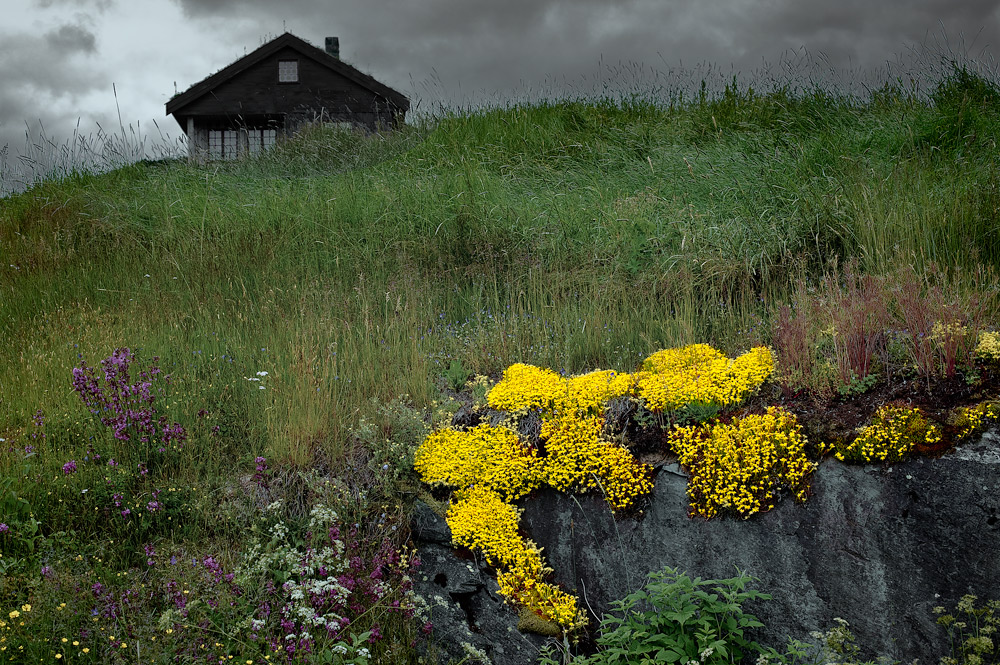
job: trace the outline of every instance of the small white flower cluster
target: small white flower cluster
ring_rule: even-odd
[[[337,522],[338,516],[336,512],[332,509],[327,507],[322,503],[318,503],[310,510],[310,515],[309,530],[324,529]]]
[[[319,616],[309,604],[309,598],[314,596],[323,595],[327,597],[331,594],[339,600],[345,599],[351,594],[348,590],[333,579],[320,579],[305,577],[300,581],[290,580],[283,585],[291,601],[291,612],[300,618],[304,624],[312,624],[318,626],[328,626],[336,630],[342,617],[333,611]]]
[[[333,629],[339,628],[342,617],[334,612],[319,615],[311,605],[310,599],[320,596],[334,600],[345,600],[352,593],[337,581],[336,576],[348,570],[349,563],[344,556],[345,546],[341,540],[326,540],[327,544],[317,550],[289,542],[289,529],[280,519],[267,529],[271,539],[265,543],[253,540],[238,572],[241,583],[267,576],[273,571],[285,571],[289,578],[281,586],[288,599],[287,611],[304,625]],[[327,534],[330,527],[337,524],[338,513],[323,504],[315,504],[310,513],[309,530],[318,535]],[[266,515],[280,512],[282,502],[276,501],[263,509]],[[266,622],[251,625],[255,631],[261,630]],[[321,578],[317,576],[321,569],[326,574]]]
[[[250,382],[261,382],[262,378],[268,376],[268,371],[258,371],[254,377],[244,377],[244,379]],[[265,385],[258,385],[260,391],[265,389]]]

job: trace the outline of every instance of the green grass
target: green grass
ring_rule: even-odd
[[[288,473],[317,467],[336,477],[361,456],[355,432],[363,418],[391,431],[380,405],[402,396],[418,410],[441,398],[434,384],[456,360],[471,373],[494,374],[517,361],[577,372],[597,367],[633,370],[647,354],[666,346],[705,341],[731,353],[771,339],[770,316],[800,278],[815,282],[828,268],[855,258],[869,274],[892,273],[901,263],[966,271],[1000,264],[1000,169],[995,160],[1000,98],[995,83],[957,67],[926,97],[889,85],[863,99],[820,88],[758,92],[732,84],[722,94],[656,102],[638,98],[550,101],[443,114],[385,136],[312,129],[259,158],[198,167],[181,162],[139,163],[100,175],[73,174],[0,201],[0,426],[4,446],[22,449],[38,408],[47,415],[45,442],[22,475],[17,450],[0,451],[0,474],[11,474],[46,536],[84,526],[59,510],[44,484],[71,458],[82,459],[90,435],[107,438],[70,388],[71,371],[83,359],[93,365],[122,345],[159,359],[175,379],[165,400],[172,418],[193,429],[203,408],[224,430],[219,438],[202,433],[163,474],[180,487],[204,486],[217,501],[232,491],[234,474],[252,474],[257,454]],[[208,535],[235,559],[241,547],[239,518],[224,527],[202,512],[184,517],[187,527],[149,533],[189,549]],[[87,523],[62,549],[100,550],[112,536],[100,523]],[[24,561],[23,576],[38,555],[9,540],[3,557]],[[264,391],[248,379],[267,370]],[[19,598],[18,592],[0,586],[0,599]],[[141,555],[120,556],[121,567]],[[192,499],[191,510],[210,510]]]

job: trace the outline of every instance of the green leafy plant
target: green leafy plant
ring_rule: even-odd
[[[754,615],[744,612],[742,605],[749,600],[770,599],[769,595],[747,588],[754,578],[740,573],[734,578],[720,580],[691,579],[686,573],[667,567],[651,574],[645,588],[612,603],[614,611],[602,619],[597,643],[599,650],[593,656],[573,658],[574,665],[641,665],[659,663],[699,663],[706,665],[740,662],[750,653],[766,654],[766,650],[748,637],[747,630],[764,625]],[[545,653],[540,661],[545,665],[555,665],[550,653]]]
[[[721,405],[716,402],[710,401],[695,401],[687,405],[679,411],[678,421],[682,423],[694,422],[695,423],[702,423],[707,422],[717,417],[721,410]]]
[[[876,386],[879,380],[878,376],[874,374],[869,374],[863,378],[860,378],[852,371],[850,375],[851,379],[849,383],[840,385],[838,389],[839,394],[845,398],[859,396],[867,392]]]
[[[444,373],[444,377],[449,387],[456,392],[460,390],[465,386],[469,373],[464,367],[461,361],[457,359],[453,359],[450,364],[448,369]]]
[[[836,616],[834,620],[835,625],[826,631],[814,631],[810,633],[811,642],[789,639],[785,653],[781,654],[774,650],[770,650],[758,659],[758,665],[780,664],[785,665],[848,665],[859,664],[860,648],[857,644],[846,620]],[[866,661],[863,665],[872,665],[873,661]],[[885,662],[880,658],[879,663]]]

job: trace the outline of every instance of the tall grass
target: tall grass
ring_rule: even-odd
[[[816,275],[834,261],[857,257],[868,272],[884,273],[901,262],[966,267],[1000,260],[997,229],[995,85],[963,69],[955,69],[926,100],[897,88],[882,88],[864,101],[822,89],[761,93],[731,84],[720,94],[660,105],[634,100],[569,101],[486,109],[471,115],[448,114],[385,136],[314,129],[262,157],[198,168],[182,163],[128,166],[112,172],[44,183],[4,202],[0,232],[6,256],[0,278],[3,334],[20,350],[0,361],[5,393],[2,422],[15,426],[46,402],[73,362],[26,362],[25,352],[41,358],[77,343],[93,359],[119,343],[185,361],[189,352],[245,354],[245,349],[267,349],[267,361],[283,379],[258,435],[283,455],[316,440],[334,446],[370,400],[406,392],[421,402],[431,400],[428,380],[455,356],[474,372],[497,372],[507,363],[524,359],[574,371],[598,365],[630,366],[661,345],[707,338],[730,348],[746,344],[745,330],[762,336],[761,317],[800,275]],[[965,135],[943,134],[958,116],[968,125]],[[62,322],[48,334],[37,334],[54,317]]]
[[[179,158],[186,153],[186,143],[180,139],[171,139],[163,133],[154,119],[154,126],[158,133],[158,140],[152,141],[141,130],[139,124],[122,126],[116,131],[108,132],[98,123],[96,132],[89,134],[80,133],[79,119],[70,137],[62,143],[49,136],[40,121],[36,130],[26,125],[24,146],[16,151],[8,143],[0,147],[0,198],[25,190],[41,182],[63,179],[86,173],[103,173],[145,160],[162,160]]]

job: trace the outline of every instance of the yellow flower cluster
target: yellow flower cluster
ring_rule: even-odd
[[[488,403],[491,408],[518,415],[537,409],[549,413],[561,406],[571,405],[584,412],[600,410],[607,399],[631,393],[634,378],[626,373],[617,373],[611,370],[597,371],[567,379],[551,370],[518,363],[507,368],[501,381],[496,384],[488,394]]]
[[[975,353],[976,356],[982,359],[993,361],[1000,361],[1000,332],[985,331],[980,333]]]
[[[662,350],[648,357],[636,379],[638,395],[651,411],[674,411],[692,403],[713,403],[723,407],[736,405],[771,376],[774,370],[774,361],[770,350],[765,347],[757,347],[735,359],[730,359],[715,349],[705,344],[695,344],[682,348]]]
[[[547,453],[541,464],[541,477],[544,482],[561,491],[584,491],[590,489],[601,489],[612,507],[619,510],[632,506],[635,500],[652,489],[648,466],[639,463],[627,450],[603,437],[603,406],[609,399],[633,393],[634,376],[607,370],[594,372],[566,379],[549,370],[517,363],[506,370],[502,379],[488,394],[490,407],[516,414],[539,408],[544,415],[541,434]]]
[[[518,511],[510,502],[527,494],[545,482],[561,490],[602,488],[608,500],[617,509],[627,508],[652,488],[648,467],[637,462],[627,450],[603,438],[603,405],[608,399],[633,392],[632,376],[611,371],[599,371],[567,379],[552,371],[518,363],[506,369],[503,379],[487,394],[489,406],[518,416],[537,409],[544,414],[542,436],[547,442],[547,457],[540,459],[535,449],[522,443],[515,434],[506,428],[484,425],[465,431],[442,429],[429,434],[415,455],[415,467],[425,482],[460,488],[446,517],[456,543],[482,550],[490,564],[499,568],[498,579],[503,596],[570,631],[584,624],[586,616],[578,610],[576,598],[542,579],[550,570],[544,566],[539,549],[530,542],[523,541],[517,534]]]
[[[834,456],[843,461],[861,461],[865,462],[880,461],[896,462],[905,459],[917,441],[922,440],[931,445],[941,440],[941,430],[929,423],[918,408],[887,405],[880,408],[873,417],[871,424],[865,427],[851,444],[839,448]]]
[[[434,485],[444,485],[462,488],[479,483],[495,491],[505,500],[509,501],[522,497],[538,487],[541,481],[541,468],[535,449],[524,445],[515,433],[506,428],[483,424],[466,431],[443,429],[430,433],[416,452],[414,466],[425,482]]]
[[[545,482],[559,491],[585,491],[593,488],[602,491],[608,503],[616,510],[628,509],[638,498],[653,490],[648,465],[639,463],[626,449],[602,438],[603,418],[599,416],[578,416],[571,412],[560,414],[543,422],[541,436],[545,441],[547,456],[543,461]]]
[[[956,415],[955,424],[958,430],[955,436],[955,441],[960,441],[981,431],[986,422],[997,420],[1000,416],[1000,404],[993,402],[984,402],[974,406],[959,409]]]
[[[490,390],[487,399],[491,408],[515,414],[522,414],[533,409],[549,410],[557,399],[565,393],[565,380],[555,372],[530,365],[518,363],[510,366],[505,371],[502,380]]]
[[[776,407],[770,407],[765,414],[734,418],[731,424],[721,423],[701,426],[677,427],[670,436],[670,443],[691,475],[688,491],[692,513],[710,518],[725,512],[733,512],[745,518],[772,508],[782,487],[786,487],[794,491],[798,500],[806,500],[807,478],[817,466],[805,456],[806,439],[794,415]]]
[[[654,353],[636,375],[602,370],[566,379],[551,370],[524,364],[511,365],[486,397],[489,407],[518,417],[537,410],[542,416],[541,438],[545,445],[544,458],[507,428],[484,425],[468,430],[441,429],[430,434],[416,452],[415,467],[425,482],[459,488],[446,517],[456,543],[482,550],[490,564],[499,568],[498,579],[503,596],[570,631],[586,621],[574,597],[543,581],[548,571],[536,546],[517,535],[518,510],[510,503],[545,483],[560,491],[600,490],[614,510],[625,510],[652,490],[651,469],[603,434],[605,402],[622,396],[643,397],[651,409],[678,408],[692,401],[711,401],[723,406],[734,405],[764,381],[773,372],[773,361],[767,348],[758,348],[732,361],[705,344]]]
[[[944,323],[937,321],[932,326],[929,338],[933,341],[944,344],[950,342],[963,338],[968,332],[968,327],[957,323]]]
[[[566,394],[562,397],[560,405],[564,408],[575,408],[578,412],[593,415],[599,415],[603,411],[604,403],[611,399],[633,393],[634,386],[634,377],[626,373],[619,373],[609,370],[591,372],[587,374],[571,378],[566,381]]]
[[[495,566],[508,565],[518,560],[525,550],[525,545],[518,533],[520,510],[486,487],[473,486],[456,492],[446,515],[454,542],[472,549],[478,549],[483,552],[489,564]]]
[[[575,597],[541,580],[550,571],[543,563],[540,549],[532,541],[522,539],[518,533],[519,509],[505,502],[492,490],[478,485],[458,492],[448,511],[446,518],[451,529],[454,543],[481,550],[489,564],[501,569],[498,578],[500,593],[513,602],[528,608],[543,618],[570,631],[586,624],[586,616],[578,609]]]
[[[500,572],[497,579],[500,587],[500,593],[515,603],[531,609],[544,619],[560,626],[569,632],[583,628],[587,622],[586,615],[578,610],[576,598],[553,585],[539,580],[541,576],[547,569],[542,569],[543,573],[535,574],[525,567],[513,566],[509,570]]]

